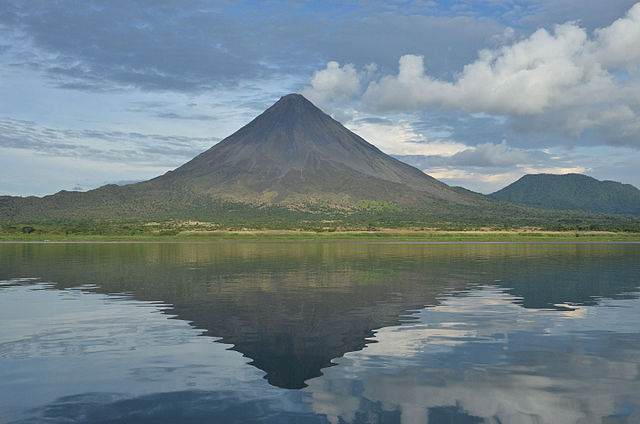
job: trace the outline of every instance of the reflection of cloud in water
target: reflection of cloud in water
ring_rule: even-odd
[[[596,307],[577,307],[566,304],[567,310],[536,310],[523,308],[516,303],[518,299],[497,288],[484,287],[459,296],[443,298],[440,306],[425,309],[415,313],[418,320],[377,330],[373,342],[362,351],[350,353],[334,361],[338,366],[323,370],[324,376],[307,381],[314,411],[326,415],[333,422],[363,421],[372,405],[379,404],[384,410],[400,412],[402,423],[426,423],[433,412],[448,407],[458,408],[465,417],[479,417],[485,422],[520,423],[551,423],[602,422],[637,422],[640,418],[640,338],[637,325],[640,320],[640,301],[636,299],[604,300]]]
[[[0,420],[19,417],[27,422],[124,422],[157,422],[148,417],[162,418],[164,414],[180,413],[193,418],[199,413],[219,413],[252,405],[276,410],[288,407],[292,397],[267,384],[261,371],[246,365],[250,360],[229,349],[231,345],[212,342],[210,338],[200,337],[201,331],[193,328],[187,323],[162,313],[167,305],[133,300],[125,296],[109,296],[85,292],[81,289],[51,290],[48,284],[21,285],[15,279],[12,285],[6,284],[0,300],[0,317],[4,330],[0,332]],[[214,399],[218,403],[207,407],[197,403]],[[181,411],[181,408],[198,406],[200,410]],[[157,399],[171,403],[159,406]],[[25,413],[35,415],[25,419]]]

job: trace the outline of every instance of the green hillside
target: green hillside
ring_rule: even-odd
[[[575,210],[589,212],[640,216],[640,190],[631,185],[612,181],[601,181],[585,175],[579,174],[554,175],[550,174],[537,174],[535,175],[526,175],[510,185],[490,195],[491,198],[536,207],[560,210]]]

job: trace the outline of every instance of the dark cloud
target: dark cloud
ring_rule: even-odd
[[[589,30],[605,26],[624,15],[638,0],[556,0],[552,1],[544,0],[533,0],[526,2],[519,2],[529,5],[524,14],[517,8],[505,9],[505,20],[515,20],[518,24],[531,30],[541,27],[548,27],[550,23],[562,23],[570,21],[578,21],[584,27]],[[513,3],[508,0],[504,3]]]
[[[22,32],[29,40],[33,49],[42,51],[50,55],[43,64],[49,74],[61,79],[61,85],[68,87],[99,87],[112,84],[130,85],[146,89],[163,89],[183,91],[206,89],[228,78],[254,78],[264,71],[264,66],[259,64],[259,58],[244,59],[235,53],[227,41],[233,33],[239,30],[238,23],[215,11],[207,10],[205,2],[125,2],[46,2],[6,2],[3,8],[8,12],[0,22]]]
[[[311,13],[290,3],[243,3],[241,10],[232,3],[193,0],[188,2],[156,1],[125,2],[115,1],[58,2],[5,0],[1,4],[0,24],[17,50],[12,56],[12,63],[44,70],[63,87],[87,90],[116,86],[132,86],[150,90],[196,91],[210,89],[244,80],[291,75],[308,76],[320,63],[335,60],[362,65],[374,62],[391,69],[396,63],[398,52],[411,52],[428,56],[427,65],[438,75],[446,75],[469,61],[488,39],[502,31],[502,26],[484,18],[426,16],[407,12],[426,12],[429,8],[387,8],[371,5],[356,8],[333,6]]]
[[[615,0],[604,2],[594,0],[524,1],[509,0],[438,2],[409,1],[398,4],[379,1],[319,4],[315,2],[236,2],[196,0],[90,1],[41,1],[1,0],[0,5],[0,37],[10,42],[0,42],[0,53],[13,46],[11,63],[37,68],[46,72],[64,88],[95,90],[121,86],[131,86],[151,90],[199,91],[244,80],[292,75],[307,76],[329,60],[361,66],[374,62],[379,65],[381,74],[394,71],[399,55],[410,53],[424,56],[428,74],[447,80],[475,58],[479,50],[498,41],[506,26],[517,26],[516,31],[530,31],[541,26],[578,19],[588,28],[602,26],[623,15],[634,0]]]
[[[629,146],[640,149],[640,139],[637,135],[640,128],[640,103],[630,89],[629,99],[625,105],[621,99],[618,104],[610,104],[586,105],[570,111],[555,111],[528,117],[514,117],[509,120],[507,130],[512,133],[520,135],[521,143],[559,144],[558,139],[568,146],[596,146],[604,144],[615,146]]]
[[[434,3],[433,13],[446,16],[483,16],[500,23],[529,31],[555,24],[571,21],[579,21],[581,25],[590,30],[606,25],[624,14],[638,0],[611,0],[604,2],[600,0],[460,0],[452,1],[442,0]]]
[[[425,16],[415,15],[388,14],[356,18],[350,23],[335,29],[331,36],[319,42],[320,50],[326,52],[327,58],[343,63],[353,63],[358,66],[363,66],[374,61],[379,67],[380,73],[386,73],[396,69],[399,55],[409,53],[425,56],[425,65],[431,73],[445,79],[449,79],[477,55],[478,50],[482,49],[494,36],[503,32],[504,27],[490,20],[482,18]]]

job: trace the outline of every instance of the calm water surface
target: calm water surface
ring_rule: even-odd
[[[640,245],[606,244],[547,245],[515,244],[477,245],[265,244],[0,244],[0,423],[607,423],[640,423]]]

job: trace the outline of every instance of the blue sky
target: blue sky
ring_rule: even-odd
[[[449,183],[489,194],[529,172],[577,172],[640,186],[640,5],[632,1],[552,0],[284,2],[186,1],[40,1],[0,0],[0,195],[46,195],[65,189],[90,189],[104,184],[143,180],[175,168],[244,125],[284,94],[299,91],[335,118],[382,149]]]

